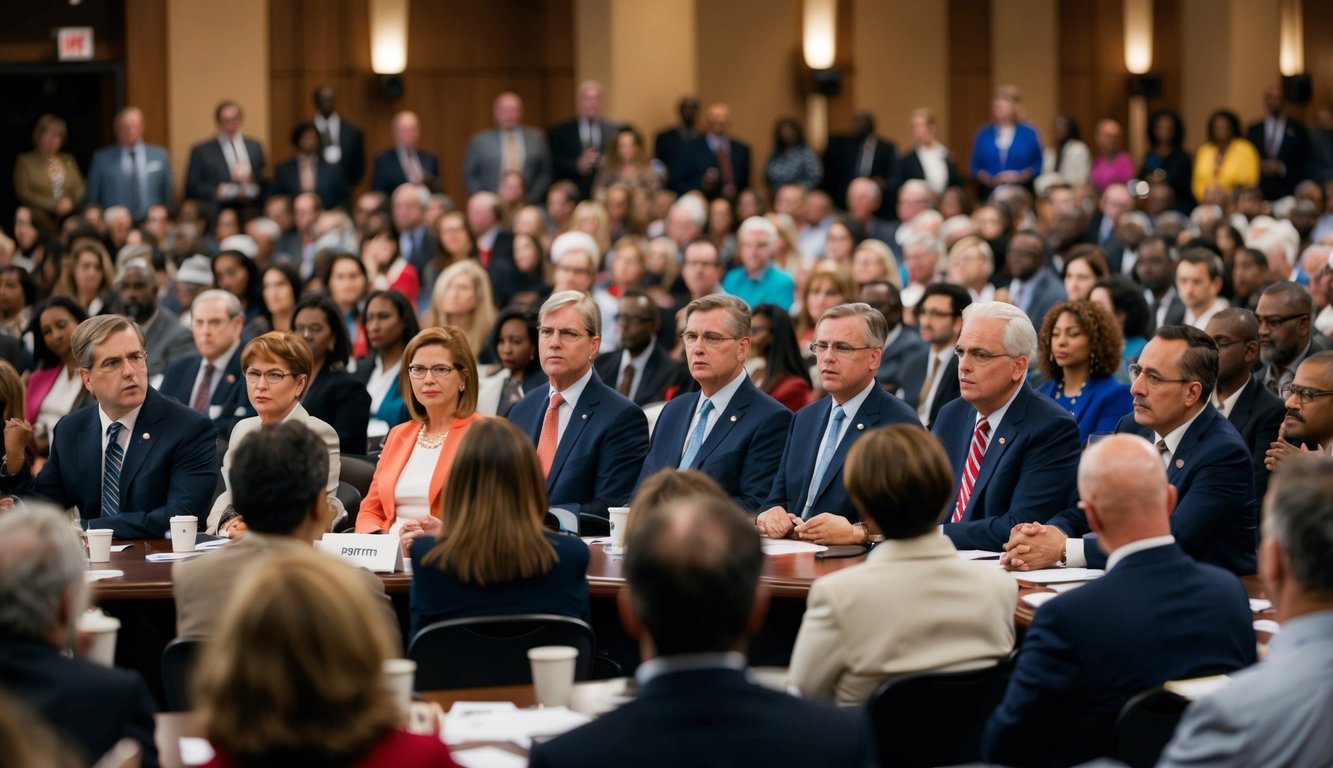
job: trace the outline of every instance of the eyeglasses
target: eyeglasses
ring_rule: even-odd
[[[429,367],[414,364],[407,367],[409,377],[416,380],[423,380],[428,372],[436,380],[441,380],[453,372],[462,370],[462,366],[437,365]]]
[[[590,337],[595,335],[589,332],[582,332],[572,329],[565,328],[559,329],[544,326],[538,327],[538,334],[541,339],[548,340],[558,334],[562,342],[569,343],[575,342],[581,338]]]
[[[1166,378],[1155,372],[1147,370],[1136,364],[1131,364],[1128,368],[1131,381],[1136,381],[1141,375],[1145,378],[1149,387],[1154,388],[1161,386],[1168,383],[1175,383],[1182,384],[1189,383],[1192,379],[1182,378]]]
[[[822,341],[811,342],[808,348],[812,354],[819,355],[831,351],[838,357],[847,357],[858,351],[871,349],[876,347],[868,346],[854,346],[844,342],[831,343]]]
[[[294,378],[300,374],[286,372],[278,370],[272,370],[262,371],[255,369],[248,369],[243,373],[246,379],[250,384],[258,383],[261,377],[270,385],[278,385],[288,376]]]
[[[1285,400],[1295,395],[1302,405],[1308,405],[1318,398],[1333,395],[1333,390],[1317,390],[1310,388],[1293,385],[1287,385],[1282,387],[1280,391],[1281,397]]]
[[[724,336],[716,333],[706,333],[702,334],[690,331],[681,333],[681,339],[686,346],[693,346],[701,341],[709,347],[717,347],[725,341],[735,340],[741,337]]]
[[[1269,315],[1255,316],[1260,328],[1268,327],[1271,328],[1276,328],[1292,320],[1307,316],[1302,313],[1282,316],[1273,316]]]
[[[145,352],[135,352],[123,357],[113,357],[103,360],[98,366],[99,370],[104,373],[118,373],[127,362],[131,368],[137,369],[146,368],[147,357]]]
[[[982,349],[965,349],[960,346],[955,346],[954,353],[960,362],[970,359],[979,365],[986,365],[995,360],[1001,358],[1013,358],[1016,356],[1005,353],[997,353]]]

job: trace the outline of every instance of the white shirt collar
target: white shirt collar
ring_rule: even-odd
[[[654,348],[656,342],[654,341],[647,345],[643,351],[636,356],[631,356],[631,352],[627,348],[622,351],[622,355],[621,368],[628,364],[634,366],[638,372],[642,372],[646,363]]]
[[[206,364],[211,363],[218,372],[224,371],[227,367],[232,357],[240,347],[240,342],[239,340],[215,360],[209,361],[206,357],[203,362]]]
[[[992,435],[996,433],[1007,411],[1025,385],[1021,381],[1004,405],[994,411],[985,417],[990,425]],[[978,411],[975,423],[979,423],[982,417],[979,411]]]
[[[700,397],[695,406],[695,414],[696,418],[705,398],[713,403],[715,413],[719,415],[723,413],[747,376],[746,370],[742,367],[738,374],[728,383],[722,387],[710,397],[700,392]]]
[[[1240,396],[1248,385],[1252,376],[1247,376],[1246,382],[1233,393],[1223,400],[1216,402],[1216,396],[1214,396],[1215,403],[1218,410],[1224,418],[1228,418]]]
[[[574,383],[565,390],[561,391],[557,390],[553,382],[549,386],[548,398],[557,392],[561,394],[567,406],[572,407],[576,406],[578,400],[588,384],[592,376],[593,370],[590,364],[588,370]]]
[[[1165,535],[1136,540],[1117,548],[1108,557],[1105,570],[1109,572],[1121,561],[1131,555],[1151,549],[1170,545],[1176,543],[1173,535]]]
[[[743,672],[746,668],[746,659],[743,653],[731,652],[684,654],[668,656],[659,656],[641,664],[635,674],[636,683],[641,687],[656,677],[670,673],[716,669],[730,669]]]
[[[119,419],[111,419],[107,413],[99,405],[98,409],[99,419],[101,425],[102,447],[105,448],[105,439],[108,429],[113,422],[119,422],[123,427],[122,433],[127,436],[131,435],[136,424],[137,420],[142,408],[142,404]]]
[[[845,424],[854,419],[859,409],[867,398],[871,390],[879,386],[872,376],[868,385],[860,392],[842,404],[837,403],[836,398],[833,399],[833,406],[841,405],[845,415]],[[831,420],[832,407],[830,409],[830,418]]]
[[[1205,403],[1195,414],[1169,433],[1165,435],[1161,435],[1154,433],[1159,439],[1164,440],[1169,451],[1169,456],[1174,456],[1179,445],[1189,428],[1202,413],[1207,404]]]

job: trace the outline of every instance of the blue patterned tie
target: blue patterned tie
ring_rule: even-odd
[[[107,433],[108,439],[105,451],[103,481],[102,504],[103,516],[117,516],[120,511],[120,494],[119,481],[124,455],[124,451],[118,442],[118,436],[124,427],[120,422],[113,422],[108,428]]]
[[[713,408],[713,404],[710,399],[704,398],[695,427],[690,436],[683,455],[679,465],[679,469],[686,469],[690,467],[697,455],[705,439],[708,418]]]
[[[840,405],[835,405],[832,414],[832,420],[827,432],[827,436],[816,466],[802,519],[809,519],[812,513],[815,494],[821,483],[839,443],[840,429],[845,416],[844,408]]]

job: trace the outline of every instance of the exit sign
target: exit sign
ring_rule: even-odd
[[[57,30],[58,61],[86,61],[93,59],[94,42],[93,27],[62,27]]]

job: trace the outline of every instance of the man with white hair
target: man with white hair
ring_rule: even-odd
[[[597,272],[598,246],[592,236],[580,231],[571,231],[558,236],[552,244],[551,258],[554,266],[553,292],[574,291],[590,295],[595,284]]]
[[[664,225],[664,234],[672,239],[682,251],[692,242],[702,236],[707,218],[706,206],[700,195],[688,194],[678,199],[668,210]]]
[[[402,185],[408,183],[423,185],[431,189],[438,189],[440,184],[440,165],[438,155],[418,148],[421,133],[419,118],[413,111],[400,111],[391,120],[391,130],[394,146],[376,156],[373,166],[371,189],[389,195]]]
[[[1081,449],[1078,426],[1071,414],[1052,400],[1038,395],[1025,381],[1030,360],[1037,352],[1037,334],[1031,322],[1019,307],[1000,302],[971,303],[963,312],[963,327],[956,346],[960,397],[941,409],[931,430],[945,446],[957,479],[955,498],[951,501],[943,531],[959,549],[1001,550],[1015,524],[1036,520],[1043,521],[1076,503],[1075,471]]]
[[[908,283],[902,290],[902,300],[903,306],[910,309],[916,307],[927,285],[936,281],[940,273],[941,262],[945,254],[943,246],[939,239],[927,232],[907,234],[902,244],[902,259],[908,273]]]
[[[246,223],[245,232],[255,244],[257,250],[253,260],[261,273],[276,261],[280,263],[293,264],[298,260],[291,254],[278,252],[278,245],[283,236],[280,226],[270,218],[264,217],[258,217]]]
[[[112,206],[105,209],[103,216],[106,229],[106,236],[110,251],[117,251],[125,245],[130,232],[133,227],[133,222],[130,210],[123,206]]]
[[[256,414],[248,398],[239,352],[244,318],[239,300],[229,292],[211,288],[198,295],[191,306],[192,323],[191,328],[198,353],[180,358],[167,367],[160,389],[161,393],[207,416],[217,428],[218,436],[226,439],[237,422]]]
[[[775,225],[765,218],[756,216],[743,221],[738,234],[738,255],[741,265],[731,270],[724,276],[722,284],[724,290],[746,302],[752,309],[760,304],[769,303],[788,311],[794,300],[794,280],[772,264],[773,253],[778,235]]]
[[[854,221],[862,228],[866,235],[885,242],[893,248],[897,246],[894,236],[895,227],[888,222],[877,217],[876,213],[880,207],[883,194],[878,184],[868,178],[860,177],[855,179],[849,184],[846,197],[847,201],[848,217]],[[901,253],[895,253],[895,257],[901,257]]]
[[[391,200],[393,224],[399,233],[399,249],[404,259],[419,271],[423,270],[434,258],[437,249],[435,235],[425,226],[425,213],[430,201],[430,192],[424,185],[410,183],[405,183],[394,189]]]

